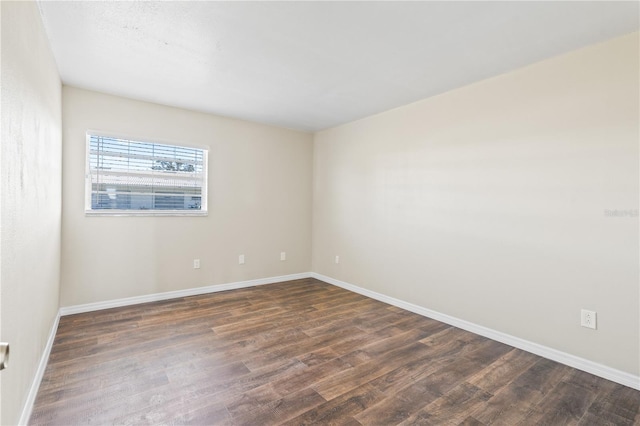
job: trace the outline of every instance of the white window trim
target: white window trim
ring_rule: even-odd
[[[88,129],[85,134],[85,177],[84,181],[85,191],[85,216],[136,217],[134,216],[147,217],[157,216],[192,217],[208,217],[208,154],[209,148],[204,146],[193,145],[158,139],[126,135],[109,132]],[[203,175],[203,180],[204,184],[201,190],[201,210],[115,210],[95,210],[91,209],[91,197],[92,193],[90,181],[91,174],[89,157],[90,149],[90,136],[97,136],[117,138],[127,140],[178,146],[189,148],[201,149],[203,152],[203,162],[204,166]]]

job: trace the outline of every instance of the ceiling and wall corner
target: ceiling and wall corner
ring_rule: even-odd
[[[38,2],[64,84],[130,98],[312,132],[329,128],[438,94],[554,56],[638,30],[638,2],[209,2]]]

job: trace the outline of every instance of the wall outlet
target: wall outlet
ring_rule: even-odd
[[[238,261],[240,265],[245,264],[245,256],[246,255],[242,254],[240,255],[239,256]]]
[[[335,263],[338,264],[340,263],[340,258],[337,254],[335,257]]]
[[[200,259],[193,259],[193,268],[195,269],[199,269],[200,267]]]
[[[581,326],[588,328],[595,329],[597,328],[597,314],[595,311],[591,311],[583,309],[581,311]]]
[[[281,252],[280,255],[280,259],[281,261],[285,261],[286,259],[286,252]]]

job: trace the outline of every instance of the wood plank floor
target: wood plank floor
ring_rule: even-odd
[[[62,317],[30,421],[31,425],[134,424],[265,425],[273,424],[426,425],[568,425],[621,425],[640,424],[640,392],[496,342],[313,279],[308,279]]]

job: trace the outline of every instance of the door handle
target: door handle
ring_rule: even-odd
[[[0,342],[0,370],[2,370],[8,367],[9,353],[9,343],[4,342]]]

